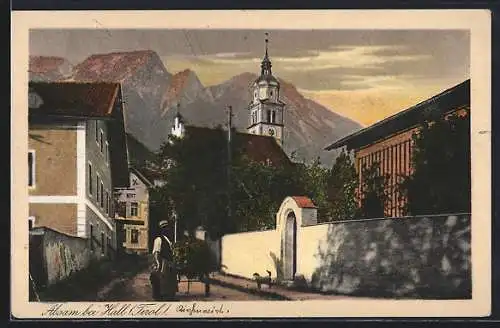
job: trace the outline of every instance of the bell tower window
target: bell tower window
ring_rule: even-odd
[[[267,113],[267,120],[265,121],[270,122],[271,122],[271,111],[269,110],[268,109],[266,115]]]

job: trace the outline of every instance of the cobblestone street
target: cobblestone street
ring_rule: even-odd
[[[176,297],[177,301],[216,301],[221,300],[234,301],[257,300],[264,300],[269,299],[263,296],[259,296],[234,289],[211,284],[209,297],[205,296],[205,284],[197,281],[191,281],[188,293],[188,282],[183,279],[179,285],[179,291]],[[149,277],[149,270],[143,270],[132,278],[128,280],[120,282],[108,290],[101,291],[99,301],[152,301],[152,292]]]

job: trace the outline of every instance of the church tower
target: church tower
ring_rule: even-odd
[[[174,124],[172,128],[171,129],[171,135],[172,135],[178,138],[183,138],[185,133],[184,120],[181,114],[180,113],[180,104],[177,104],[177,112],[174,118]]]
[[[265,44],[265,54],[261,64],[261,74],[254,82],[251,87],[252,95],[252,100],[249,106],[249,125],[247,129],[248,133],[253,134],[271,136],[275,138],[279,145],[283,146],[284,114],[284,108],[285,104],[279,100],[280,84],[276,78],[272,74],[272,65],[268,53],[268,44],[269,40],[266,37]]]

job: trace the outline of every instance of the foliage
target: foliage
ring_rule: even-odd
[[[303,190],[303,194],[309,197],[318,208],[318,221],[321,222],[330,221],[330,215],[331,205],[328,196],[328,179],[330,172],[330,170],[322,166],[319,158],[318,158],[310,164],[303,164],[298,167],[297,173],[299,177],[299,183]]]
[[[328,179],[326,185],[330,209],[330,217],[334,220],[347,220],[355,217],[358,205],[356,197],[356,190],[358,186],[358,177],[353,163],[351,159],[351,155],[344,150],[342,150],[329,173]]]
[[[401,185],[401,192],[407,200],[404,212],[409,215],[417,215],[464,212],[470,212],[471,206],[471,194],[470,131],[470,115],[461,116],[454,114],[453,115],[424,124],[420,130],[413,136],[414,148],[412,158],[413,174],[405,179]]]
[[[163,145],[158,155],[163,178],[167,183],[158,189],[159,198],[164,200],[168,199],[172,201],[173,207],[179,218],[178,223],[180,231],[192,231],[199,226],[206,226],[211,236],[219,236],[224,230],[224,226],[231,229],[225,217],[227,203],[226,196],[226,155],[225,140],[221,129],[218,135],[210,134],[202,140],[192,138],[188,135],[182,139],[173,137]]]
[[[385,208],[388,198],[386,192],[386,188],[388,180],[388,176],[381,175],[379,163],[376,162],[371,165],[362,167],[362,181],[360,187],[360,206],[355,217],[362,218],[370,218],[385,217]]]
[[[275,224],[275,215],[283,199],[287,196],[301,192],[296,174],[294,169],[290,167],[276,167],[260,163],[253,162],[242,156],[234,165],[232,171],[232,200],[235,205],[234,212],[234,218],[237,223],[237,231],[245,231],[262,230],[274,228]]]
[[[208,245],[205,241],[196,239],[191,237],[189,237],[174,244],[173,249],[174,259],[176,264],[189,279],[197,277],[202,277],[208,274],[214,266],[213,258]]]

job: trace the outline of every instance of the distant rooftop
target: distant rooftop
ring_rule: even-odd
[[[275,138],[268,136],[257,135],[239,132],[234,131],[234,138],[242,152],[252,161],[262,163],[267,163],[269,160],[271,165],[288,165],[292,163],[288,156],[277,142]],[[226,130],[216,129],[206,127],[188,126],[186,128],[186,133],[195,138],[205,138],[210,135],[221,134],[221,137],[225,137]]]
[[[111,116],[116,99],[120,91],[120,83],[91,82],[80,82],[66,81],[64,82],[29,82],[29,88],[30,96],[40,98],[29,104],[29,114],[57,116],[64,116],[87,117],[103,118]]]

